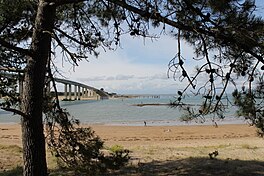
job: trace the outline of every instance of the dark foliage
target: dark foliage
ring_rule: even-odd
[[[263,80],[259,80],[261,81],[258,83],[256,88],[252,91],[243,87],[241,91],[235,90],[232,95],[233,95],[234,99],[234,104],[238,106],[240,108],[237,112],[238,116],[243,116],[249,121],[251,125],[255,125],[257,128],[259,136],[263,137],[264,135],[264,95]]]
[[[46,138],[48,146],[54,156],[57,157],[57,160],[60,167],[65,167],[77,173],[83,173],[87,175],[95,175],[111,170],[119,169],[120,167],[125,165],[130,159],[128,150],[120,149],[121,150],[112,151],[104,148],[103,141],[98,137],[90,127],[79,127],[80,123],[77,119],[71,118],[70,114],[66,110],[62,109],[53,102],[46,104],[44,112],[46,117],[45,119],[45,123],[47,135]]]

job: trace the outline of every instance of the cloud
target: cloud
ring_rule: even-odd
[[[77,78],[78,81],[84,82],[95,81],[93,82],[100,81],[116,81],[114,80],[122,81],[139,80],[167,80],[168,78],[167,74],[157,74],[146,76],[127,75],[126,75],[118,74],[120,75],[112,76],[108,76],[110,77],[104,76],[98,76],[83,78]]]
[[[134,78],[136,76],[132,75],[117,75],[115,78],[115,80],[123,80],[121,81],[125,80],[129,80]]]
[[[76,81],[98,88],[103,88],[108,91],[120,93],[174,93],[176,89],[180,88],[182,84],[175,84],[175,81],[167,76],[168,66],[169,61],[175,56],[177,46],[177,42],[173,39],[169,37],[164,37],[157,41],[152,41],[146,38],[145,45],[142,39],[134,39],[128,38],[121,41],[122,48],[119,48],[115,51],[109,51],[105,52],[102,50],[98,58],[90,57],[89,62],[83,61],[80,62],[78,68],[77,66],[73,72],[72,66],[68,64],[62,65],[59,61],[57,64],[61,70],[64,70],[63,74],[69,79]],[[189,57],[190,51],[184,53]]]
[[[93,77],[81,78],[77,78],[78,81],[84,82],[88,82],[93,81],[93,82],[100,81],[113,81],[115,80],[124,81],[133,79],[135,76],[133,75],[118,75],[114,76],[108,76],[110,77],[104,76],[97,76]]]
[[[96,81],[101,81],[106,79],[106,77],[104,76],[96,76],[92,77],[82,78],[77,78],[77,81],[83,82]]]

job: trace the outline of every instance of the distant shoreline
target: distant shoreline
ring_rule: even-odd
[[[96,126],[118,126],[137,127],[144,126],[144,121],[146,121],[147,125],[150,126],[156,127],[160,127],[187,126],[214,126],[216,122],[218,126],[219,125],[248,125],[247,121],[242,117],[238,118],[226,118],[222,120],[215,119],[215,120],[208,119],[204,122],[198,121],[200,120],[195,121],[195,120],[187,122],[179,120],[180,119],[172,120],[145,120],[139,121],[115,122],[106,122],[108,123],[102,122],[94,122],[96,123],[82,122],[81,120],[80,125],[83,126],[81,125]],[[20,120],[19,122],[0,122],[0,125],[13,125],[20,124]]]
[[[190,121],[183,121],[179,119],[175,119],[157,120],[139,120],[129,121],[129,119],[126,121],[99,122],[95,122],[83,121],[78,118],[75,118],[80,120],[80,124],[83,125],[88,125],[92,126],[96,125],[96,126],[100,125],[105,126],[124,126],[137,127],[144,126],[144,121],[146,122],[148,126],[161,126],[159,127],[165,126],[169,127],[170,126],[205,126],[209,125],[214,126],[215,124],[220,125],[226,125],[245,124],[243,125],[249,124],[247,120],[246,121],[244,117],[227,117],[223,119],[213,119],[209,118],[204,121],[201,119],[194,120]],[[1,116],[0,119],[0,124],[3,125],[9,125],[20,124],[20,120],[16,116],[17,121],[4,122],[6,121],[1,122]]]

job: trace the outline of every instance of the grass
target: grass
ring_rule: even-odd
[[[220,144],[222,145],[210,146],[203,146],[203,148],[208,149],[206,148],[215,149],[223,149],[231,146],[231,144]]]
[[[22,148],[16,145],[1,145],[0,143],[0,151],[9,152],[11,152],[18,155],[22,153]]]
[[[120,145],[114,145],[108,148],[107,149],[114,153],[120,151],[124,150],[124,147]]]
[[[244,144],[240,147],[243,149],[247,149],[254,150],[259,148],[256,146],[252,146],[248,144]]]
[[[0,144],[0,172],[6,170],[6,171],[13,170],[14,168],[14,172],[17,172],[22,164],[22,148],[16,145],[4,145]],[[7,174],[11,175],[13,174],[9,173],[11,174],[7,173]],[[12,175],[17,175],[18,174],[14,174]],[[2,175],[1,173],[0,175]]]

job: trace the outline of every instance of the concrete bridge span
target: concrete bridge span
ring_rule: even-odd
[[[64,100],[74,100],[93,99],[98,99],[96,100],[103,99],[108,99],[110,95],[102,90],[97,89],[91,86],[86,85],[81,83],[69,80],[58,78],[54,78],[54,80],[56,83],[60,83],[64,84]],[[0,76],[10,77],[15,75],[16,76],[20,76],[20,78],[18,80],[18,90],[20,94],[23,90],[23,79],[21,79],[21,71],[18,72],[13,70],[10,71],[9,69],[0,67]],[[50,92],[50,88],[48,85],[49,88],[48,88]],[[49,79],[48,76],[47,79]],[[1,94],[0,96],[1,98]]]
[[[77,82],[69,80],[58,78],[54,78],[55,82],[64,84],[64,99],[67,100],[72,100],[73,97],[73,100],[77,100],[90,98],[97,99],[108,99],[109,97],[109,95],[105,92],[102,90],[100,90],[90,86]],[[74,87],[74,90],[71,88]],[[72,94],[73,92],[73,96]]]

